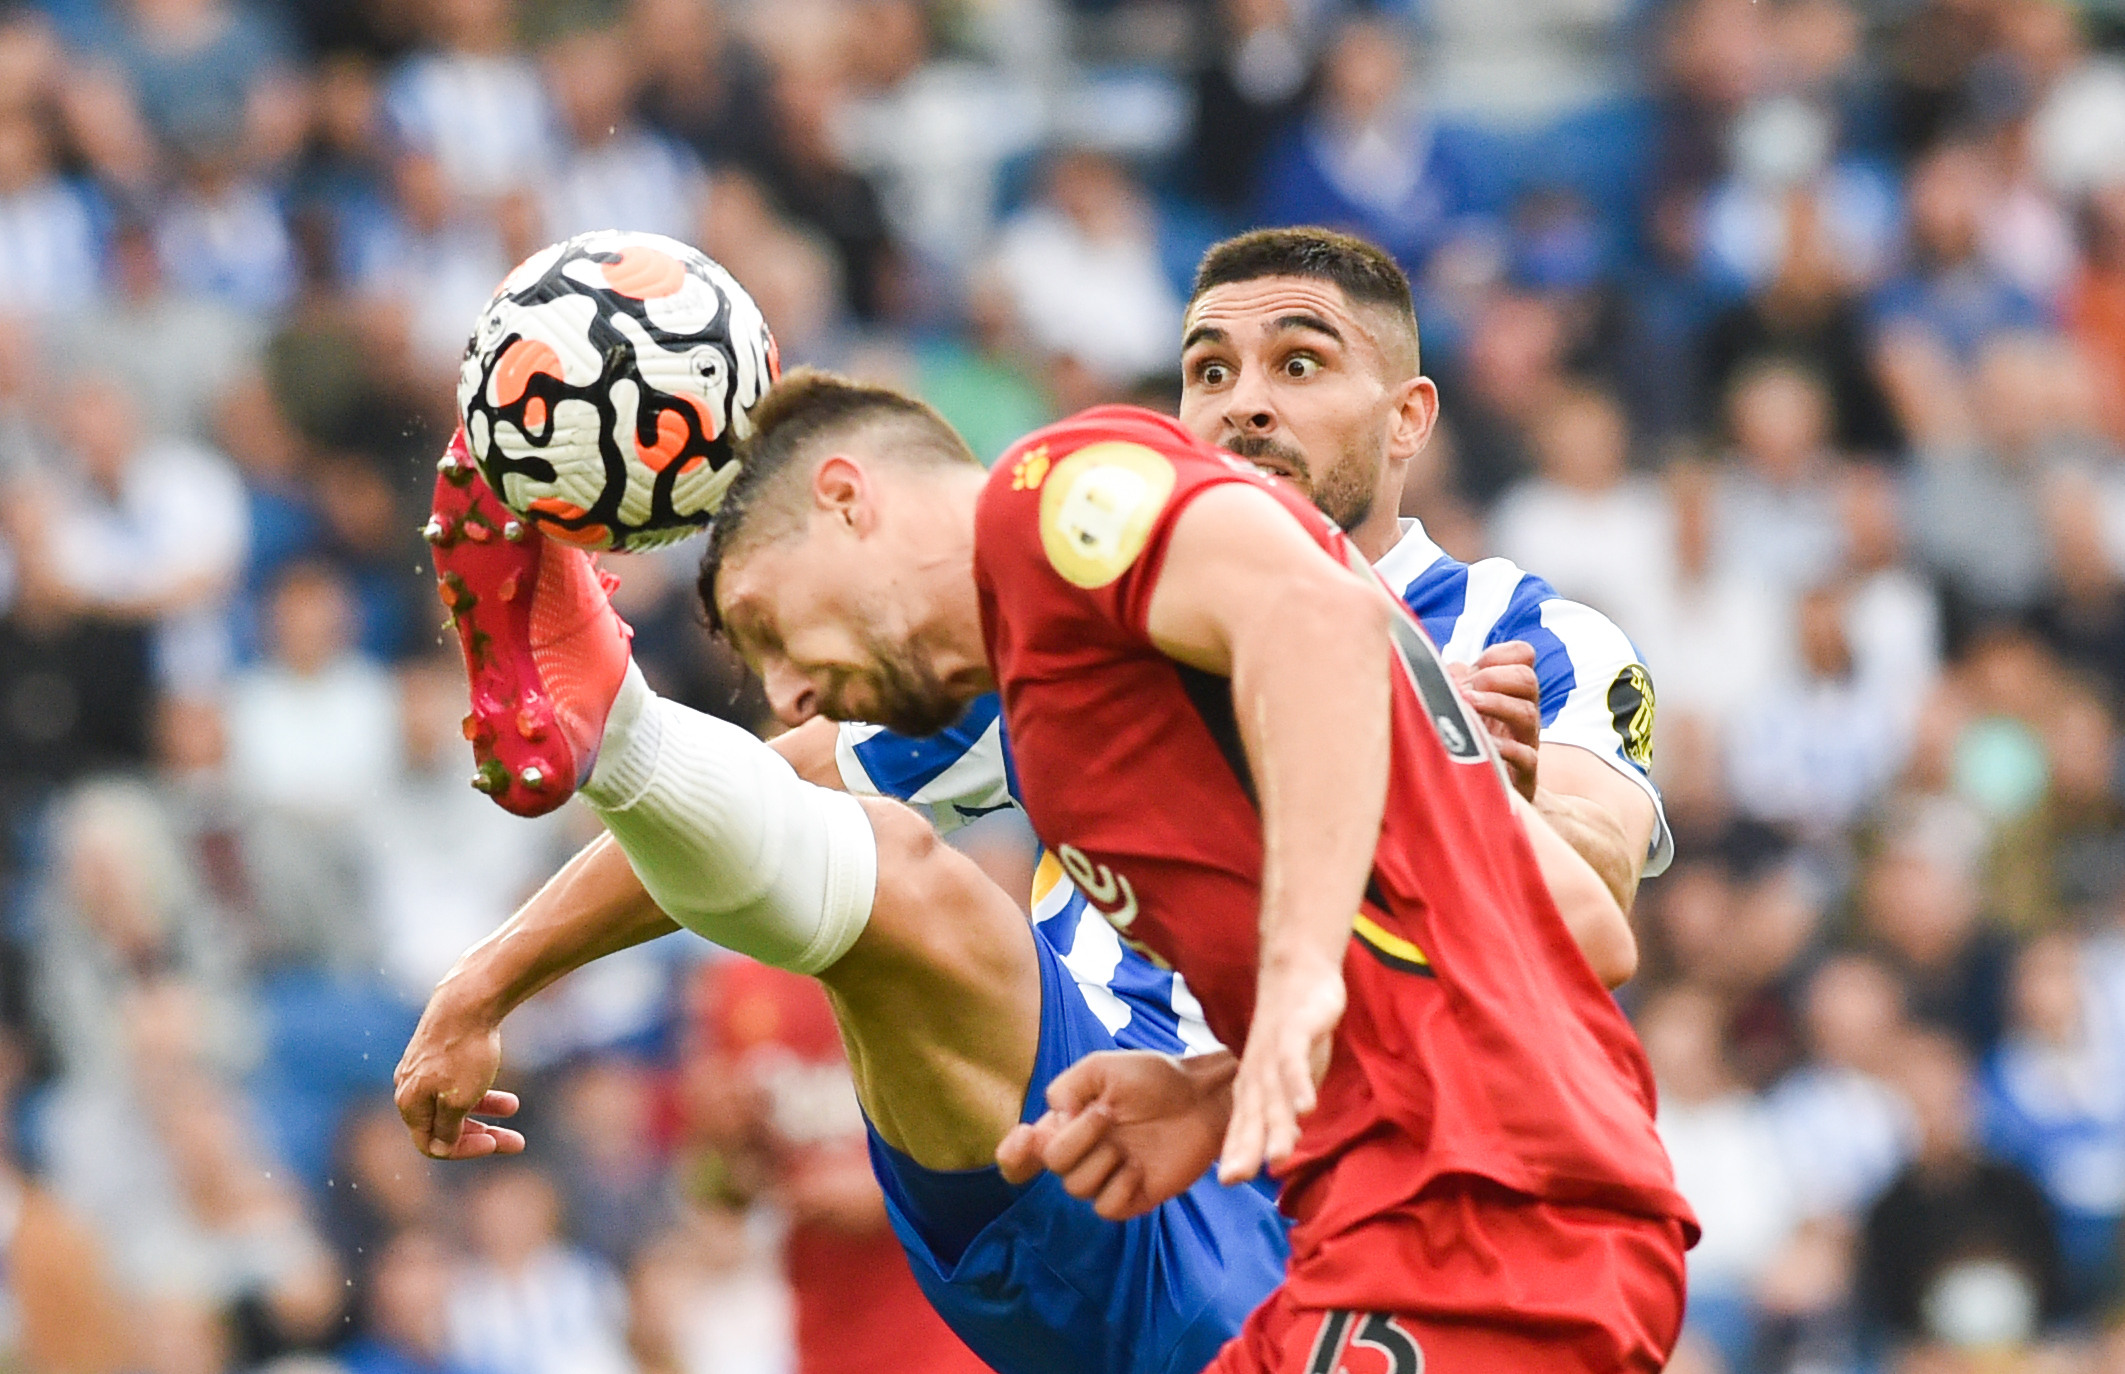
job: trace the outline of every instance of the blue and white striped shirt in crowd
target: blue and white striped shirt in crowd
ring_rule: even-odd
[[[1446,554],[1415,521],[1406,521],[1403,538],[1374,566],[1420,620],[1449,663],[1471,663],[1491,645],[1522,640],[1536,649],[1543,744],[1586,748],[1644,789],[1655,805],[1656,825],[1645,873],[1664,871],[1674,849],[1658,794],[1648,775],[1654,702],[1651,680],[1628,638],[1599,612],[1559,597],[1549,583],[1500,558],[1465,565]],[[1037,930],[1064,957],[1092,1009],[1124,1048],[1196,1054],[1217,1047],[1183,979],[1124,948],[1105,920],[1077,892],[1052,854],[1044,854],[1035,878],[1031,907]],[[888,795],[927,808],[942,830],[1016,803],[1016,779],[996,695],[978,699],[955,726],[934,736],[912,739],[871,725],[843,725],[836,754],[843,783],[852,793]]]

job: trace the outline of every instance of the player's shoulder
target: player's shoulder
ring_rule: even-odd
[[[1102,404],[1033,431],[1011,446],[992,469],[985,497],[1038,495],[1047,489],[1048,477],[1076,458],[1072,471],[1105,462],[1123,467],[1156,466],[1142,461],[1147,455],[1179,469],[1200,468],[1224,472],[1253,473],[1251,465],[1195,440],[1175,419],[1137,406]]]
[[[1005,558],[1040,556],[1068,581],[1084,589],[1107,585],[1133,564],[1178,496],[1208,484],[1239,479],[1267,484],[1250,464],[1198,441],[1173,419],[1138,407],[1111,405],[1091,409],[1031,433],[1010,448],[991,471],[977,510],[977,561],[993,572]]]

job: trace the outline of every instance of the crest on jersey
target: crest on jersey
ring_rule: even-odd
[[[1082,589],[1097,589],[1117,581],[1143,551],[1156,520],[1172,492],[1177,477],[1170,460],[1145,445],[1112,441],[1086,445],[1054,465],[1041,486],[1039,525],[1044,550],[1052,566],[1066,580]]]
[[[1656,706],[1654,688],[1648,671],[1641,664],[1631,663],[1620,672],[1609,687],[1606,700],[1616,731],[1621,740],[1624,757],[1642,771],[1650,769],[1653,746],[1653,730]]]

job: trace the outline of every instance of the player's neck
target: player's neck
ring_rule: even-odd
[[[1345,531],[1345,535],[1369,563],[1377,563],[1400,542],[1403,533],[1398,511],[1393,504],[1376,500],[1367,517],[1355,527]]]

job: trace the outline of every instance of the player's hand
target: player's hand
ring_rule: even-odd
[[[1016,1126],[998,1147],[997,1159],[1004,1178],[1015,1186],[1027,1182],[1044,1168],[1058,1175],[1069,1194],[1090,1201],[1101,1217],[1118,1222],[1145,1213],[1189,1188],[1216,1160],[1229,1115],[1236,1060],[1227,1052],[1187,1058],[1142,1051],[1108,1051],[1087,1056],[1051,1082],[1047,1094],[1050,1110],[1034,1123]]]
[[[429,1003],[396,1070],[394,1101],[419,1151],[434,1158],[456,1160],[523,1152],[526,1141],[520,1132],[475,1118],[513,1116],[520,1106],[516,1095],[491,1089],[501,1061],[500,1024],[456,1009],[440,994]]]
[[[1515,789],[1532,801],[1535,792],[1541,724],[1539,679],[1535,669],[1536,655],[1532,644],[1510,640],[1487,648],[1477,659],[1473,668],[1456,663],[1447,667],[1465,698],[1484,720]]]
[[[1229,1185],[1253,1179],[1265,1165],[1276,1165],[1289,1157],[1296,1145],[1301,1119],[1315,1107],[1317,1085],[1326,1072],[1333,1034],[1345,1008],[1345,992],[1340,963],[1304,954],[1266,960],[1260,975],[1254,1016],[1233,1089],[1233,1108],[1218,1167],[1220,1181]]]

